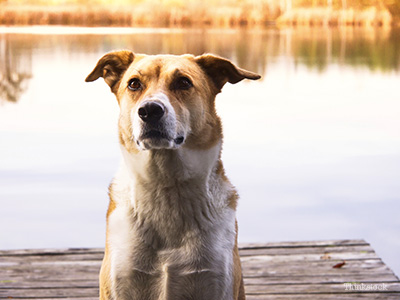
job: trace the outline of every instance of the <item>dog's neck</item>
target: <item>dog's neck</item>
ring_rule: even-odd
[[[202,181],[207,182],[212,172],[215,168],[220,158],[222,141],[207,149],[201,150],[196,150],[183,147],[172,150],[153,150],[141,151],[137,153],[130,153],[122,146],[124,162],[132,180],[146,183],[172,185],[177,183],[181,183],[193,181]]]
[[[150,239],[145,242],[154,245],[178,245],[182,240],[184,235],[196,228],[203,230],[209,230],[216,221],[221,208],[226,206],[227,193],[233,193],[233,187],[223,179],[220,173],[222,166],[220,161],[221,141],[211,148],[204,150],[193,150],[182,147],[174,150],[156,150],[144,151],[132,154],[123,149],[124,163],[123,167],[127,173],[126,179],[131,195],[130,199],[134,217],[138,224],[146,224],[137,228],[140,232],[141,228],[147,232],[155,232],[158,234],[145,234]]]

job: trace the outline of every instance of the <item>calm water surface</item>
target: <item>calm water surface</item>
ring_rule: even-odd
[[[400,93],[400,41],[398,32],[366,30],[256,30],[252,31],[216,30],[138,30],[116,34],[100,34],[102,30],[89,31],[84,34],[46,34],[37,29],[31,35],[24,29],[12,33],[0,32],[0,175],[0,249],[47,247],[102,247],[104,243],[105,215],[107,204],[107,187],[118,165],[120,158],[117,135],[118,105],[105,82],[84,83],[84,79],[94,66],[100,56],[113,49],[130,48],[143,53],[199,54],[212,52],[229,58],[242,67],[263,74],[263,81],[226,85],[217,99],[217,106],[224,123],[225,139],[223,158],[229,176],[238,189],[241,196],[238,212],[241,242],[364,238],[370,243],[388,264],[400,275],[400,217]]]

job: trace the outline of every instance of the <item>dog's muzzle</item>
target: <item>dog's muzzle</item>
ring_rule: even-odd
[[[138,125],[140,128],[136,142],[139,147],[143,150],[156,149],[171,149],[179,147],[184,142],[185,138],[184,134],[176,134],[176,118],[172,106],[168,107],[169,102],[165,105],[162,101],[154,100],[150,100],[142,103],[136,112],[140,120]]]

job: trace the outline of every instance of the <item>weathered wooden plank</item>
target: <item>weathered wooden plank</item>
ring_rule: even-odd
[[[341,275],[368,274],[374,273],[379,274],[392,273],[388,267],[379,259],[361,260],[356,260],[346,261],[346,263],[340,270],[332,267],[341,261],[330,260],[310,261],[303,260],[284,263],[277,261],[265,261],[261,259],[255,259],[244,261],[242,265],[245,277],[276,276],[286,275],[295,276],[301,276],[310,274],[327,276],[341,274]],[[62,275],[67,279],[80,278],[89,274],[95,274],[99,272],[101,261],[85,261],[83,262],[73,262],[43,263],[23,264],[15,266],[2,267],[2,271],[0,275],[0,281],[24,274],[31,279],[39,279],[52,278]]]
[[[392,274],[385,273],[379,274],[372,273],[374,274],[341,274],[325,276],[323,275],[290,275],[276,276],[256,277],[252,277],[244,276],[244,282],[246,285],[267,284],[307,284],[315,284],[336,283],[357,282],[364,283],[387,282],[399,282],[399,280]]]
[[[26,299],[43,300],[61,300],[59,299],[66,300],[99,300],[99,296],[97,295],[98,296],[88,297],[76,297],[72,298],[68,297],[49,298],[45,297],[47,298],[17,298],[20,299]]]
[[[82,261],[82,262],[89,261],[94,261],[101,262],[103,258],[104,254],[87,254],[65,255],[52,255],[48,256],[30,255],[4,256],[0,256],[0,267],[10,265],[17,265],[23,263],[50,263]]]
[[[319,300],[359,300],[357,299],[366,300],[399,300],[399,293],[371,293],[369,294],[319,294],[309,295],[311,294],[303,295],[295,295],[291,294],[287,295],[283,294],[265,295],[247,295],[245,300],[312,300],[316,299]]]
[[[341,247],[336,248],[331,248],[329,252],[322,248],[321,251],[313,251],[313,248],[308,249],[302,248],[297,252],[295,248],[291,249],[284,249],[284,251],[280,251],[280,249],[268,249],[267,254],[265,249],[251,250],[251,253],[247,252],[243,253],[242,260],[245,261],[248,259],[252,260],[254,259],[271,260],[275,261],[288,258],[288,259],[293,260],[299,259],[304,260],[304,258],[315,260],[326,259],[334,259],[339,256],[340,260],[344,256],[348,259],[365,259],[378,258],[375,252],[369,247],[361,247],[357,248],[349,247],[349,249]],[[44,256],[40,255],[12,256],[12,255],[0,257],[0,266],[12,264],[12,263],[17,264],[21,262],[46,262],[69,261],[101,261],[103,256],[102,252],[97,254],[78,254],[72,255],[68,254],[62,255],[56,255]]]
[[[327,253],[330,254],[336,254],[349,252],[354,253],[375,253],[373,249],[368,245],[358,245],[356,246],[347,246],[311,247],[298,247],[273,248],[260,248],[250,249],[246,248],[239,251],[241,257],[257,255],[268,255],[272,256],[281,255],[310,254],[316,254],[323,255]]]
[[[249,300],[270,299],[300,299],[350,299],[400,299],[400,282],[390,269],[385,265],[368,244],[362,240],[344,240],[340,241],[292,242],[261,244],[248,244],[240,247],[246,292]],[[70,300],[83,299],[98,300],[98,275],[103,255],[103,249],[56,249],[28,250],[0,251],[0,299],[6,299],[10,297],[17,299],[65,299]],[[345,282],[354,282],[365,284],[383,283],[387,285],[387,291],[367,291],[345,290]],[[347,262],[340,270],[332,267],[343,260]]]
[[[364,260],[379,259],[375,252],[344,252],[340,253],[332,253],[310,254],[305,254],[307,253],[299,254],[271,255],[255,254],[251,256],[244,256],[240,258],[244,262],[250,262],[255,261],[268,263],[269,262],[282,263],[286,262],[290,263],[296,261],[302,261],[307,262],[324,260],[328,261],[347,260]]]
[[[330,284],[326,283],[318,284],[274,284],[252,285],[246,285],[246,294],[252,295],[257,294],[278,294],[282,293],[289,294],[308,294],[331,293],[333,294],[352,293],[358,294],[363,293],[369,293],[379,291],[383,293],[395,292],[399,292],[400,297],[400,282],[376,282],[371,284],[363,284],[366,289],[362,291],[350,288],[346,289],[347,284],[341,283]],[[361,283],[357,284],[360,288]]]
[[[338,283],[340,284],[349,282],[368,283],[391,282],[398,282],[397,278],[390,274],[366,274],[368,275],[350,274],[352,275],[321,276],[279,276],[257,277],[245,277],[244,281],[246,285],[284,284],[315,284]],[[56,280],[52,277],[40,280],[28,279],[23,276],[15,277],[11,280],[6,280],[0,281],[0,285],[2,289],[15,288],[30,288],[39,287],[43,288],[84,287],[98,287],[98,274],[93,274],[93,275],[86,277],[71,279],[66,280],[64,276],[60,280]]]
[[[325,294],[336,295],[336,299],[344,299],[340,296],[343,294],[347,295],[352,294],[357,295],[360,299],[360,296],[368,294],[397,295],[398,299],[400,294],[400,284],[388,283],[388,291],[380,293],[367,291],[362,292],[356,291],[346,291],[343,285],[286,285],[246,286],[246,293],[249,297],[255,295],[272,296],[270,295],[278,296],[284,291],[285,296],[292,295],[308,295],[309,298],[316,299],[321,294]],[[89,297],[94,297],[98,296],[98,288],[87,287],[71,288],[66,288],[50,288],[34,289],[30,288],[14,289],[6,289],[0,288],[0,299],[27,298],[44,298],[51,297],[55,298],[66,297],[72,298]]]
[[[32,280],[25,280],[21,276],[20,278],[11,280],[0,281],[0,289],[14,289],[18,288],[22,289],[39,288],[45,289],[50,288],[58,288],[56,289],[65,288],[79,288],[83,287],[98,288],[99,283],[97,278],[95,279],[87,279],[83,278],[79,280],[61,280],[57,281],[53,280],[42,280],[38,281]]]
[[[289,253],[281,255],[277,254],[271,255],[265,254],[261,252],[254,252],[250,255],[248,254],[241,257],[243,263],[250,261],[277,262],[284,263],[282,262],[305,261],[318,261],[323,259],[328,261],[343,260],[356,260],[375,259],[379,259],[375,252],[364,251],[346,252],[345,251],[328,253],[324,252],[312,254],[303,253],[299,254],[294,253],[292,254]],[[48,264],[72,264],[77,263],[81,264],[90,263],[100,264],[104,255],[100,254],[92,255],[80,255],[50,256],[49,257],[43,256],[22,256],[0,257],[0,267],[10,267],[19,265],[22,263],[39,264],[37,263]]]
[[[345,293],[350,294],[358,294],[377,293],[368,290],[364,291],[352,290],[346,290],[345,284],[268,284],[264,285],[250,285],[246,286],[246,294],[251,295],[263,295],[280,294],[284,292],[286,294],[319,294],[324,293],[337,294],[341,294]],[[82,296],[95,297],[98,293],[98,287],[92,287],[83,286],[77,287],[63,287],[57,288],[44,286],[40,288],[17,288],[5,289],[0,286],[0,298],[15,298],[28,296],[33,298],[36,297],[72,297],[84,297]],[[400,296],[400,283],[389,283],[379,283],[385,286],[385,290],[381,293],[386,293],[397,292]]]
[[[239,249],[254,249],[275,248],[290,248],[313,247],[325,247],[348,246],[369,246],[369,244],[363,240],[359,239],[353,240],[335,240],[313,241],[297,241],[279,242],[257,243],[241,243]]]
[[[76,298],[78,297],[70,298],[71,297],[47,298],[48,297],[44,298],[17,298],[20,299],[26,299],[43,300],[61,300],[59,299],[66,300],[99,300],[99,296],[97,295],[98,296],[88,297],[82,297]]]
[[[268,277],[246,278],[244,279],[245,285],[288,284],[333,284],[335,283],[340,284],[351,282],[370,284],[384,282],[392,282],[394,283],[399,282],[393,276],[385,274],[375,274],[377,275],[363,276],[358,275],[330,277],[310,276],[294,276]],[[16,279],[0,281],[0,285],[2,289],[25,288],[67,288],[90,287],[97,287],[98,285],[97,273],[95,278],[75,280],[61,280],[57,281],[53,280],[27,280],[22,277]]]
[[[317,261],[297,260],[284,263],[278,260],[271,261],[262,257],[249,258],[243,258],[242,263],[245,275],[245,277],[278,276],[286,275],[295,276],[305,276],[309,275],[311,270],[314,275],[334,276],[338,274],[344,275],[369,274],[393,274],[379,259],[346,261],[346,265],[339,270],[332,267],[341,260],[321,260]],[[29,274],[29,279],[40,279],[53,278],[61,273],[66,279],[70,279],[85,277],[89,274],[97,274],[100,268],[101,261],[68,261],[64,262],[57,262],[29,263],[7,266],[3,266],[0,276],[0,281],[12,278],[17,277],[21,274]]]
[[[326,247],[349,246],[369,246],[369,244],[363,240],[330,240],[326,241],[310,241],[288,242],[280,242],[258,243],[241,243],[238,250],[255,249],[282,248],[290,248],[313,247],[311,248],[320,247]],[[60,249],[33,249],[11,250],[0,250],[0,256],[36,255],[41,256],[77,254],[104,254],[104,248],[68,248]]]
[[[96,262],[95,264],[49,264],[45,265],[37,264],[22,264],[17,266],[11,267],[2,267],[0,274],[0,281],[9,280],[15,280],[15,278],[19,278],[22,276],[27,280],[53,280],[57,278],[65,280],[70,280],[86,278],[89,279],[97,279],[100,268],[100,262]]]
[[[101,248],[71,248],[63,249],[59,248],[61,249],[33,249],[11,250],[0,250],[0,256],[27,256],[25,255],[32,256],[48,256],[57,255],[61,256],[71,254],[103,254],[105,249]]]
[[[5,290],[0,288],[0,299],[4,299],[27,298],[55,298],[68,297],[72,298],[93,297],[98,297],[99,293],[98,288],[86,287],[81,287],[79,288],[42,288],[20,289],[9,289]]]
[[[39,270],[39,274],[33,273],[36,271],[32,271],[26,270],[20,273],[14,272],[9,275],[7,274],[5,275],[1,274],[0,281],[9,280],[16,280],[24,276],[25,280],[34,281],[50,281],[55,278],[59,278],[66,281],[75,280],[98,280],[99,269],[94,269],[70,270],[66,268],[61,271],[57,270],[48,270],[50,269],[43,270]]]
[[[34,298],[34,300],[61,300],[59,299],[66,300],[99,300],[99,296],[98,295],[94,297],[86,297],[72,298],[68,297],[56,298]],[[21,299],[33,299],[31,298],[18,298]]]
[[[266,263],[262,261],[255,261],[244,263],[242,266],[244,271],[245,277],[251,277],[286,275],[292,275],[300,276],[307,275],[311,273],[314,275],[322,275],[327,276],[340,274],[344,274],[348,275],[353,274],[375,274],[373,273],[381,274],[383,273],[392,274],[391,270],[380,260],[362,260],[358,261],[347,261],[345,266],[339,269],[332,268],[335,265],[341,261],[317,261],[305,262],[299,261],[288,263],[284,263],[274,262]]]

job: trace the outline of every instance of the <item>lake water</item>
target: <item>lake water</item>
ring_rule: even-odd
[[[118,104],[104,82],[85,83],[84,79],[104,53],[114,49],[129,48],[142,53],[201,54],[208,51],[231,59],[238,65],[263,75],[262,81],[226,85],[217,99],[218,110],[223,120],[225,135],[223,159],[229,176],[241,195],[238,211],[240,242],[255,242],[362,238],[369,242],[389,266],[400,275],[400,92],[400,35],[397,31],[346,28],[341,30],[313,29],[220,30],[112,29],[41,28],[0,28],[0,35],[0,243],[0,249],[59,247],[103,247],[104,241],[107,189],[120,160],[117,133]]]

